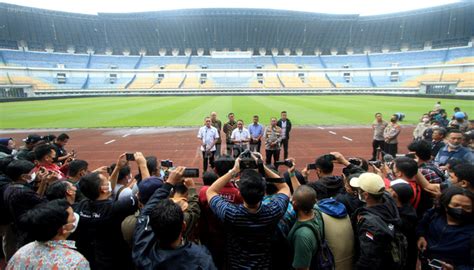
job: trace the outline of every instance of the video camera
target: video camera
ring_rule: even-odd
[[[239,167],[240,165],[240,170],[249,169],[258,169],[258,164],[251,155],[251,151],[248,149],[244,151],[239,155],[240,160]],[[262,161],[260,160],[259,160],[260,162]]]
[[[277,168],[279,167],[277,166],[283,165],[289,168],[293,167],[293,165],[292,161],[291,161],[287,159],[288,160],[281,161],[277,161],[274,163]]]

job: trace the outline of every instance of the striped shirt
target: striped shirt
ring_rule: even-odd
[[[226,246],[228,254],[232,254],[228,258],[231,269],[269,269],[271,266],[271,239],[276,229],[278,223],[285,213],[289,202],[288,196],[281,194],[276,194],[268,204],[261,204],[256,213],[251,213],[242,205],[237,205],[230,203],[220,196],[214,196],[210,202],[210,207],[219,220],[223,222],[226,229]]]

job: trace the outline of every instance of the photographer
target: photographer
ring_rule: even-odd
[[[252,162],[262,165],[264,173],[268,180],[274,179],[277,192],[269,204],[262,204],[262,200],[265,193],[265,181],[262,176],[256,170],[250,169],[240,170],[240,166],[241,156],[236,160],[233,168],[210,186],[206,193],[209,204],[212,210],[216,215],[224,224],[228,240],[226,244],[227,247],[228,261],[230,268],[237,269],[266,269],[271,267],[271,240],[279,221],[287,209],[289,201],[290,191],[288,185],[275,173],[262,164],[261,157],[258,153],[251,153]],[[236,205],[231,203],[219,196],[219,192],[234,177],[240,172],[240,177],[239,186],[244,203],[241,205]]]
[[[184,167],[177,167],[175,170],[171,171],[167,180],[150,198],[142,210],[136,225],[132,255],[135,264],[138,269],[216,269],[213,263],[211,256],[206,248],[187,241],[184,236],[188,224],[184,220],[184,215],[182,210],[178,205],[168,198],[173,188],[178,184],[182,184],[183,180]]]
[[[6,175],[11,179],[12,183],[8,185],[3,194],[3,199],[7,209],[8,209],[8,213],[4,213],[11,222],[11,230],[8,237],[5,238],[4,246],[7,259],[19,248],[28,242],[25,231],[20,227],[20,217],[35,206],[47,200],[42,197],[47,186],[47,185],[57,179],[57,174],[41,169],[37,173],[33,173],[34,164],[25,160],[15,160],[8,165],[6,171]],[[40,182],[37,192],[30,185],[35,181]]]
[[[211,118],[206,116],[205,121],[205,126],[201,127],[199,130],[197,137],[200,141],[201,144],[200,149],[202,151],[203,159],[203,172],[206,172],[208,167],[208,162],[212,168],[214,168],[214,155],[216,151],[216,147],[215,145],[217,141],[220,137],[219,132],[215,127],[211,126]]]
[[[82,177],[80,181],[80,191],[88,198],[74,205],[74,211],[80,215],[80,225],[74,235],[77,242],[77,248],[90,262],[91,268],[102,269],[132,269],[133,265],[130,254],[129,248],[122,236],[121,228],[121,224],[124,219],[135,212],[138,207],[138,199],[134,196],[124,199],[116,201],[112,200],[112,192],[116,185],[119,172],[127,163],[126,155],[124,152],[118,159],[116,165],[109,179],[105,174],[97,172],[91,173]]]
[[[200,239],[201,243],[207,247],[211,253],[213,257],[215,265],[220,269],[224,268],[225,255],[225,235],[223,225],[219,221],[210,208],[207,199],[206,193],[208,188],[221,176],[225,175],[228,171],[232,169],[236,160],[228,156],[220,156],[215,162],[215,172],[206,172],[203,176],[203,185],[199,192],[199,202],[201,209],[201,213],[199,227]],[[220,190],[219,195],[229,201],[230,203],[239,204],[243,203],[242,198],[238,189],[231,180]]]
[[[56,153],[56,156],[54,162],[58,164],[59,165],[63,164],[66,160],[70,158],[74,158],[75,154],[74,150],[70,153],[67,153],[66,149],[64,148],[68,142],[70,138],[67,134],[63,133],[54,139],[54,141],[51,145]]]
[[[336,152],[332,152],[332,153],[321,156],[316,159],[315,165],[315,169],[318,179],[314,181],[309,181],[308,185],[316,191],[318,200],[333,197],[341,193],[345,193],[344,184],[342,177],[333,175],[334,166],[334,162],[337,162],[345,166],[349,166],[350,164],[340,153]],[[309,173],[306,167],[302,172],[305,177],[308,177]]]

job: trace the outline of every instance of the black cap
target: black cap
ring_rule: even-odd
[[[23,139],[23,142],[28,143],[34,143],[38,142],[42,140],[42,137],[36,134],[31,134],[26,137],[28,138]]]

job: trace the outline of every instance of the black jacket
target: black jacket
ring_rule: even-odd
[[[407,259],[406,264],[404,269],[416,269],[417,257],[418,252],[417,245],[416,228],[418,221],[417,215],[416,211],[411,204],[407,204],[402,206],[398,208],[400,216],[401,221],[401,225],[400,229],[402,233],[406,236],[408,245],[407,250]]]
[[[401,224],[399,213],[395,203],[388,193],[385,193],[383,197],[384,203],[371,207],[364,207],[360,208],[354,213],[353,218],[356,224],[356,232],[358,243],[357,250],[359,255],[356,261],[354,269],[383,269],[387,270],[392,269],[391,265],[392,261],[391,255],[389,254],[390,248],[389,246],[392,238],[394,238],[394,226],[399,227]]]
[[[79,252],[84,255],[89,262],[92,269],[132,269],[133,265],[129,247],[123,238],[121,227],[122,221],[128,216],[134,213],[138,207],[138,202],[136,197],[130,197],[130,198],[117,201],[107,200],[93,201],[86,199],[78,203],[73,206],[75,212],[79,214],[80,218],[77,230],[71,235],[72,239],[76,240],[76,245]]]
[[[313,182],[308,183],[308,187],[309,186],[316,190],[317,195],[317,199],[320,200],[327,198],[334,197],[339,194],[343,194],[346,193],[344,186],[344,182],[342,178],[338,176],[326,176],[328,177],[323,177]]]
[[[290,133],[292,126],[291,122],[288,118],[286,121],[287,122],[285,134],[285,138],[288,139],[290,138]],[[279,119],[277,123],[277,126],[281,128],[282,128],[282,119]]]
[[[334,199],[343,204],[346,208],[346,210],[349,216],[352,216],[355,211],[365,205],[363,202],[358,199],[358,197],[348,193],[341,193],[334,196]]]
[[[209,251],[203,246],[199,246],[190,242],[185,243],[182,247],[172,250],[168,250],[160,249],[156,242],[153,231],[148,225],[149,219],[149,215],[156,206],[158,202],[168,197],[172,188],[170,184],[166,183],[154,193],[142,210],[137,222],[134,234],[134,243],[132,252],[132,256],[136,266],[139,269],[181,269],[185,270],[200,269],[216,269]]]

